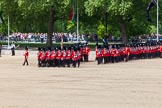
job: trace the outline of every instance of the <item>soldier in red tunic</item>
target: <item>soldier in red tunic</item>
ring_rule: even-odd
[[[44,48],[41,49],[43,50],[40,58],[41,62],[41,66],[43,67],[46,66],[46,57],[45,52],[46,54],[46,49]]]
[[[39,68],[41,65],[41,60],[42,52],[40,47],[39,46],[37,54],[38,66]]]
[[[55,48],[52,48],[51,51],[50,56],[51,66],[55,66],[56,64],[56,53]]]
[[[62,51],[61,52],[61,66],[65,67],[66,61],[66,47],[63,47]]]
[[[115,51],[116,49],[115,60],[117,64],[120,60],[120,50],[118,45],[117,44]]]
[[[97,63],[98,65],[102,63],[103,59],[102,58],[102,52],[101,45],[97,45],[99,46],[96,46],[96,57]]]
[[[59,68],[61,64],[61,47],[59,47],[56,54],[56,64]]]
[[[129,59],[130,53],[130,49],[129,45],[126,45],[124,49],[125,61],[126,63]]]
[[[71,47],[70,47],[66,49],[66,61],[67,67],[70,67],[72,57],[70,56],[72,55],[71,52]]]
[[[153,50],[151,43],[149,43],[148,50],[148,58],[151,59],[152,57],[152,48]]]
[[[87,62],[88,62],[89,58],[90,47],[89,49],[88,45],[87,43],[83,49],[84,61]]]
[[[46,58],[46,67],[50,67],[51,65],[50,55],[51,53],[51,47],[48,47],[48,49],[45,54]]]
[[[0,44],[0,58],[1,56],[2,44]]]
[[[28,60],[29,53],[28,50],[27,45],[25,48],[24,56],[24,60],[23,67],[25,64],[29,65]]]
[[[161,42],[159,50],[160,52],[160,58],[162,58],[162,44]]]
[[[77,55],[78,59],[77,57],[78,67],[80,67],[80,62],[82,57],[80,47],[78,47],[77,50]]]
[[[75,69],[77,61],[78,60],[77,51],[75,47],[73,51],[72,49],[72,58],[73,66]]]
[[[102,56],[104,60],[104,64],[108,63],[108,50],[105,45],[104,48],[102,50]]]
[[[81,59],[80,61],[83,62],[83,46],[81,44],[80,47]]]
[[[111,62],[114,63],[116,58],[116,50],[115,45],[112,45],[111,52]]]

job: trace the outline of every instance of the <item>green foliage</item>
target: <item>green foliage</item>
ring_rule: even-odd
[[[105,27],[101,22],[98,27],[98,31],[97,32],[100,39],[102,39],[103,38],[105,33],[106,33],[106,28]]]
[[[154,26],[150,26],[150,31],[149,29],[150,33],[156,33],[157,29],[156,26],[152,25]]]
[[[150,13],[151,17],[153,21],[152,23],[147,22],[146,17],[146,10],[147,6],[150,1],[146,0],[78,0],[79,16],[79,27],[80,33],[98,33],[101,39],[104,34],[106,29],[106,21],[108,22],[108,26],[107,30],[109,35],[118,36],[122,35],[122,24],[125,24],[126,37],[134,36],[144,34],[148,34],[152,32],[156,32],[156,8],[153,8]],[[76,32],[76,24],[67,21],[71,6],[71,0],[0,0],[0,11],[3,11],[3,16],[5,23],[0,25],[0,33],[7,33],[7,26],[8,16],[10,16],[10,32],[48,32],[48,25],[50,13],[50,10],[53,9],[55,10],[55,14],[54,18],[55,22],[53,32]],[[159,21],[160,33],[162,33],[162,24],[161,20],[162,16],[162,1],[159,0]],[[107,19],[105,18],[106,12],[108,15]],[[101,21],[103,23],[97,23]]]
[[[10,16],[11,32],[47,32],[48,30],[48,25],[50,10],[53,6],[55,8],[57,12],[55,18],[57,20],[61,18],[67,18],[68,15],[66,14],[68,10],[67,8],[68,8],[70,1],[68,0],[60,0],[62,1],[56,0],[11,0],[13,1],[7,0],[1,0],[0,2],[0,6],[4,12],[4,16],[5,24],[3,27],[4,27],[7,29],[5,25],[7,25],[7,20],[8,16]]]
[[[69,32],[74,32],[75,25],[72,21],[68,21],[68,23],[66,27],[66,30]]]

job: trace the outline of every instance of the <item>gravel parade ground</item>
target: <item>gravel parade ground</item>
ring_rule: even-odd
[[[162,106],[162,59],[158,58],[151,59],[135,60],[127,62],[123,62],[111,64],[105,64],[97,65],[97,62],[93,59],[95,59],[95,51],[90,52],[90,62],[86,63],[81,63],[80,68],[66,67],[48,67],[37,67],[37,56],[36,51],[29,51],[29,66],[22,66],[23,62],[23,50],[16,50],[16,56],[11,56],[11,50],[2,50],[2,57],[0,57],[0,108],[161,108]]]

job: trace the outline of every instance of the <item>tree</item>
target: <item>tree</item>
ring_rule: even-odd
[[[39,27],[41,31],[42,30],[41,28],[47,27],[48,29],[47,45],[50,46],[52,46],[52,34],[54,30],[54,24],[56,20],[61,19],[67,19],[67,14],[69,9],[69,5],[70,1],[68,0],[12,0],[14,1],[6,0],[1,0],[0,3],[3,8],[5,11],[6,16],[8,16],[8,14],[11,18],[11,21],[13,25],[16,25],[16,27],[11,27],[16,29],[14,31],[20,30],[25,31],[33,31],[31,30],[36,29],[39,31]],[[22,27],[23,29],[20,28]],[[48,22],[48,26],[47,24]],[[47,23],[44,23],[45,22]]]
[[[148,0],[74,0],[78,2],[79,14],[79,25],[80,33],[96,33],[101,21],[106,31],[109,35],[118,35],[122,37],[124,43],[128,42],[128,37],[138,35],[150,33],[151,27],[156,25],[156,8],[153,8],[150,13],[153,23],[148,22],[146,19],[146,9],[149,2]],[[10,23],[11,28],[10,32],[37,32],[42,33],[40,32],[48,33],[47,45],[50,46],[52,45],[52,32],[62,32],[64,27],[68,27],[67,31],[71,29],[74,33],[76,29],[76,24],[71,24],[67,26],[68,22],[68,18],[71,6],[71,0],[0,0],[0,11],[3,11],[4,24],[0,26],[0,30],[7,33],[7,17],[10,16]],[[159,1],[159,8],[162,7],[162,1]],[[159,19],[161,19],[162,15],[160,14]],[[162,8],[158,12],[161,13]],[[161,28],[161,21],[159,21]],[[62,24],[63,27],[59,24]]]
[[[104,12],[105,8],[105,4],[107,4],[106,11],[108,14],[109,24],[116,28],[117,27],[120,31],[120,32],[122,39],[123,43],[126,43],[128,40],[128,36],[134,34],[139,34],[143,33],[147,31],[147,28],[150,24],[147,22],[146,17],[146,10],[148,2],[147,0],[92,0],[87,0],[85,3],[86,11],[85,9],[86,13],[90,16],[92,16],[96,13],[102,13]],[[104,14],[102,14],[101,18],[102,16],[103,18]],[[155,14],[155,16],[153,18],[157,16]]]
[[[55,21],[59,19],[63,19],[67,18],[67,14],[66,16],[68,5],[69,7],[69,0],[60,0],[62,1],[58,0],[35,0],[31,3],[28,2],[30,7],[31,7],[31,11],[32,10],[39,15],[42,13],[47,13],[47,16],[46,16],[48,19],[48,29],[47,44],[48,46],[52,46],[52,36],[54,29],[54,25]]]

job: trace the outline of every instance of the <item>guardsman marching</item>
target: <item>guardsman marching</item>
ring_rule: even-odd
[[[108,63],[108,50],[105,45],[104,48],[102,50],[102,55],[104,60],[104,64]]]
[[[77,59],[78,67],[80,67],[80,62],[82,57],[80,49],[80,47],[78,47],[77,50],[77,56],[78,58]]]
[[[77,53],[77,49],[75,47],[73,51],[72,49],[72,60],[73,66],[75,69],[76,65],[78,58]]]
[[[162,44],[160,44],[160,50],[159,48],[160,54],[160,58],[162,58]]]
[[[111,62],[114,63],[116,58],[115,59],[116,52],[115,45],[112,45],[111,52]]]
[[[118,63],[120,59],[120,51],[118,46],[116,46],[115,51],[116,49],[116,54],[114,55],[115,57],[115,61]]]
[[[55,48],[52,48],[50,54],[50,56],[51,66],[55,66],[56,64],[56,55]]]
[[[66,47],[63,47],[62,51],[61,52],[61,64],[64,68],[65,67],[66,61]]]
[[[0,58],[1,56],[2,44],[0,44]]]
[[[150,42],[149,44],[149,52],[148,50],[149,54],[148,52],[148,58],[151,59],[152,57],[152,46]]]
[[[144,45],[143,43],[143,58],[147,58],[148,48],[145,43]]]
[[[40,47],[38,47],[37,57],[38,63],[38,67],[42,66],[41,65],[41,58],[43,53],[42,52]]]
[[[83,46],[82,45],[78,46],[80,47],[81,59],[80,61],[83,62]]]
[[[48,48],[45,53],[46,59],[46,65],[47,67],[51,66],[50,53],[51,55],[51,47],[48,47]]]
[[[122,45],[124,44],[120,45],[120,51],[119,49],[120,55],[120,61],[124,61],[125,54],[124,53],[124,45]]]
[[[87,62],[88,62],[89,58],[90,47],[89,49],[88,44],[86,44],[85,48],[83,54],[84,52],[84,61]]]
[[[67,50],[66,48],[66,59],[67,67],[70,67],[72,57],[71,56],[71,48],[70,46]]]
[[[59,47],[56,54],[56,64],[59,68],[61,64],[61,47]]]
[[[101,45],[98,45],[96,48],[96,57],[97,63],[98,65],[102,63],[102,52]]]
[[[41,62],[41,65],[42,67],[46,66],[46,57],[45,52],[46,52],[45,48],[42,48],[42,50],[43,50],[40,58]]]
[[[124,49],[125,61],[126,63],[129,59],[130,53],[130,50],[129,45],[126,45]]]
[[[23,65],[24,67],[25,63],[28,65],[29,65],[28,62],[28,58],[29,54],[27,46],[25,48],[24,57],[24,61]]]

